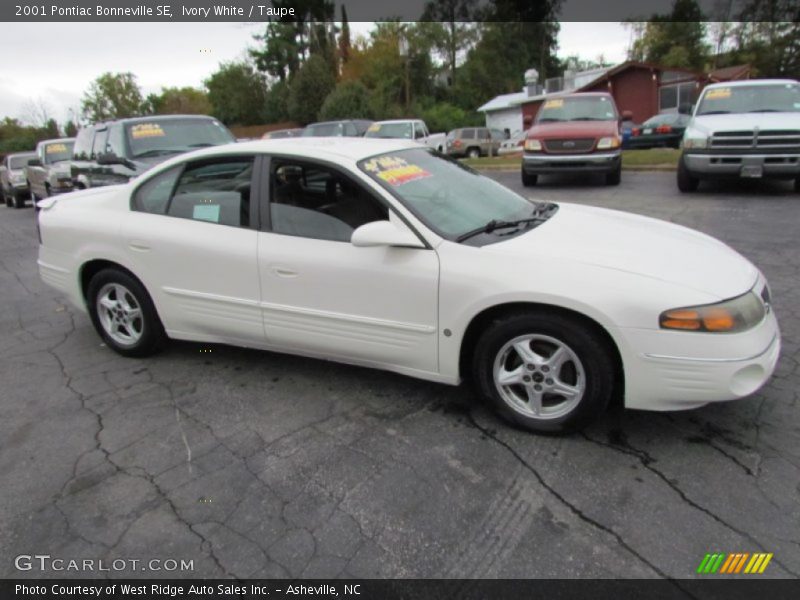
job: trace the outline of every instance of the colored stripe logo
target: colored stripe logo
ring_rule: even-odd
[[[773,557],[773,553],[707,553],[704,557],[697,569],[697,574],[762,574]]]

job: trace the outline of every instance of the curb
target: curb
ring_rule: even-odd
[[[623,165],[623,171],[640,171],[645,172],[649,171],[654,172],[673,172],[677,170],[677,166],[669,164],[657,164],[655,165],[635,165],[629,166]],[[474,170],[481,171],[504,172],[515,172],[520,170],[520,166],[502,166],[482,165],[480,166],[471,166]]]

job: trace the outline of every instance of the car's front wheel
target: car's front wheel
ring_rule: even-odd
[[[15,192],[13,198],[13,206],[17,209],[21,209],[25,207],[25,198],[21,192]]]
[[[479,389],[485,397],[489,398],[500,414],[509,421],[531,431],[556,433],[580,429],[604,411],[612,395],[617,371],[612,353],[607,344],[593,329],[577,319],[557,313],[542,312],[538,313],[518,313],[496,320],[480,337],[474,353],[473,367]]]
[[[534,174],[529,174],[522,170],[521,175],[522,182],[523,186],[527,187],[531,187],[536,185],[538,181],[538,176]]]
[[[605,175],[605,179],[606,185],[615,186],[620,184],[621,180],[621,164],[617,169]]]
[[[157,351],[166,337],[154,305],[149,295],[141,283],[127,273],[120,270],[110,268],[101,270],[91,278],[87,292],[87,302],[92,322],[96,329],[107,345],[120,354],[132,357],[140,357],[149,355]]]
[[[677,186],[682,193],[695,192],[699,185],[699,178],[696,177],[691,173],[686,165],[683,156],[679,160],[677,174]]]

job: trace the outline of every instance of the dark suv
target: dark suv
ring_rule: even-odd
[[[212,117],[195,115],[165,115],[130,118],[94,124],[80,130],[75,140],[71,165],[71,175],[75,187],[80,189],[124,183],[172,156],[200,148],[236,142],[228,128]]]

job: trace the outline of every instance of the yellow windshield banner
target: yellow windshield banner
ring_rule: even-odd
[[[731,97],[731,88],[716,88],[708,91],[705,98],[708,99],[723,99]]]
[[[46,145],[45,150],[46,154],[64,153],[69,151],[66,145],[62,143],[58,143],[54,144]]]
[[[155,123],[141,123],[143,124],[138,124],[131,127],[131,137],[134,139],[153,137],[162,137],[166,134],[159,124]]]

